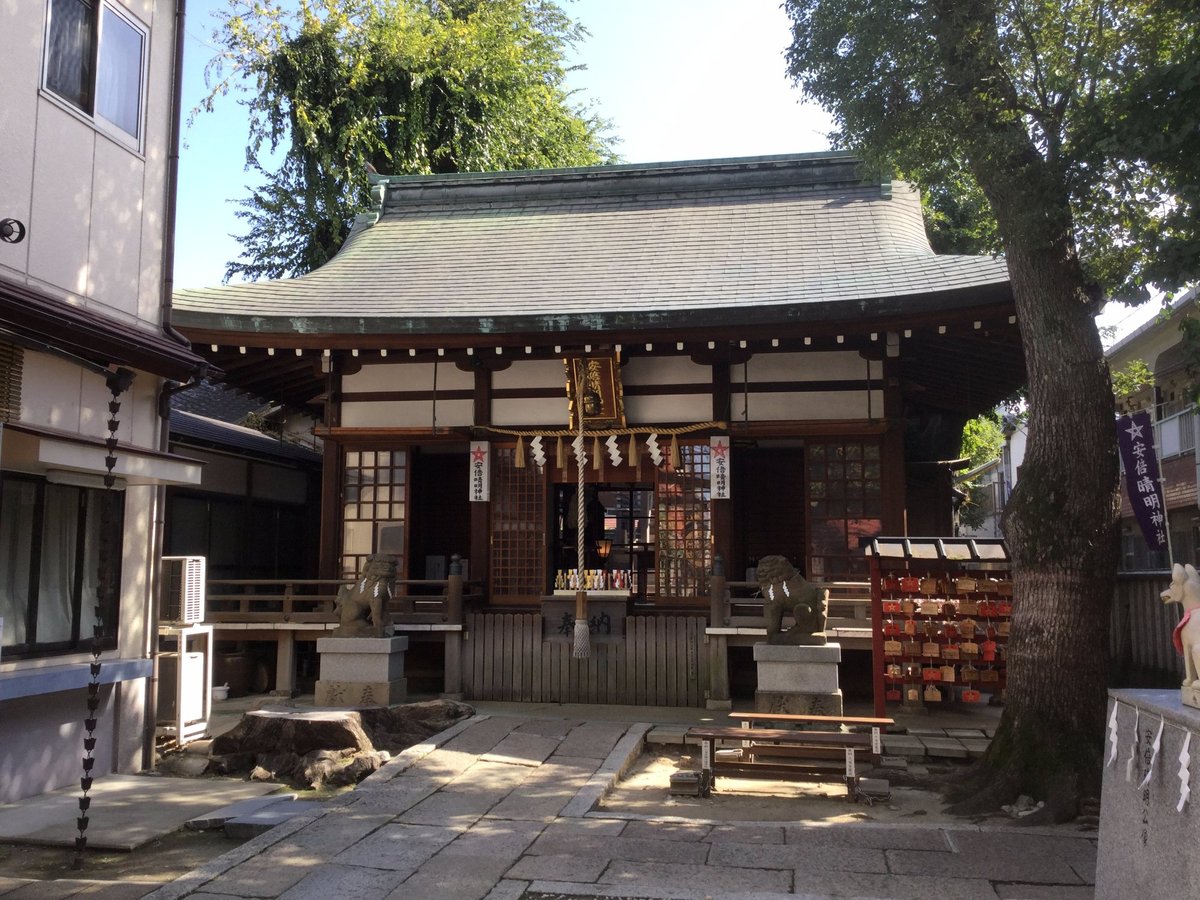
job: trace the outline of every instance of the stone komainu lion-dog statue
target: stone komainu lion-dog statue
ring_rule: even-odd
[[[1172,580],[1168,589],[1160,595],[1164,603],[1179,603],[1183,609],[1183,618],[1174,630],[1173,640],[1176,650],[1183,655],[1185,674],[1183,685],[1184,689],[1200,689],[1200,610],[1200,575],[1194,566],[1175,564],[1172,571]]]
[[[355,584],[341,587],[337,596],[335,607],[338,625],[330,634],[335,637],[385,637],[390,633],[392,623],[387,607],[393,592],[396,565],[394,557],[385,555],[370,555],[367,560],[362,576]]]
[[[768,644],[801,645],[822,645],[826,643],[825,630],[828,589],[818,587],[806,581],[785,557],[778,555],[762,557],[756,570],[756,577],[763,595]],[[787,629],[782,629],[782,620],[786,612],[792,614],[795,624]]]

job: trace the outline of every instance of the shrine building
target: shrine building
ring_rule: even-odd
[[[710,612],[714,564],[730,583],[750,581],[759,558],[780,553],[812,581],[865,582],[864,540],[880,534],[951,534],[952,478],[964,421],[1012,394],[1026,380],[1018,325],[1004,259],[934,254],[926,237],[918,191],[904,182],[878,179],[850,154],[825,152],[754,158],[442,176],[371,176],[374,209],[359,217],[339,254],[303,278],[176,291],[174,322],[234,385],[266,398],[317,412],[324,446],[320,577],[353,578],[371,553],[393,555],[399,583],[444,580],[456,555],[476,597],[461,633],[479,639],[481,628],[542,614],[542,639],[553,642],[559,611],[545,606],[584,579],[596,596],[621,601],[623,635],[649,628],[651,651],[600,679],[599,697],[616,703],[673,699],[635,684],[634,668],[672,666],[679,697],[701,705],[721,694],[720,662],[702,647],[715,628],[734,646],[741,638]],[[502,677],[546,690],[511,689],[511,698],[569,699],[550,685],[537,637],[515,626],[503,654],[524,660]],[[477,672],[492,652],[461,644],[446,656],[447,685],[457,684],[460,652],[465,695],[485,693]],[[671,619],[692,621],[669,651],[658,638]]]

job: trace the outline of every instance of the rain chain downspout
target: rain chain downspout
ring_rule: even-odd
[[[100,554],[101,559],[97,582],[97,599],[91,646],[90,680],[87,686],[87,715],[84,721],[86,735],[83,741],[82,774],[80,781],[82,796],[78,799],[79,813],[77,820],[78,835],[75,839],[75,853],[74,868],[83,869],[87,840],[86,832],[89,824],[90,790],[93,784],[94,751],[96,746],[97,713],[99,705],[102,639],[104,628],[104,599],[110,590],[120,590],[119,585],[109,585],[110,568],[105,564],[105,554]],[[105,459],[106,473],[103,477],[105,495],[101,502],[100,533],[102,542],[111,533],[112,525],[111,491],[117,481],[113,471],[116,464],[117,432],[120,424],[117,416],[122,405],[118,398],[130,387],[135,373],[123,368],[119,368],[106,376],[106,385],[113,396],[108,405],[110,417],[107,423],[109,434],[105,441],[107,453]]]

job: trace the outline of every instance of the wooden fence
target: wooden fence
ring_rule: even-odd
[[[632,616],[625,619],[625,636],[607,644],[593,639],[589,658],[573,659],[571,640],[544,640],[542,618],[539,614],[468,614],[462,648],[463,688],[465,699],[532,702],[590,703],[704,707],[709,679],[704,617]]]
[[[1170,585],[1170,572],[1124,572],[1118,575],[1111,615],[1110,656],[1110,684],[1121,687],[1177,687],[1183,679],[1183,661],[1172,645],[1172,631],[1183,613],[1179,604],[1164,604],[1160,595]]]

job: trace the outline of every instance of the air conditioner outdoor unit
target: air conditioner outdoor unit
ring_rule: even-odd
[[[159,616],[160,624],[175,624],[188,625],[202,622],[205,617],[206,558],[202,556],[163,557]]]

